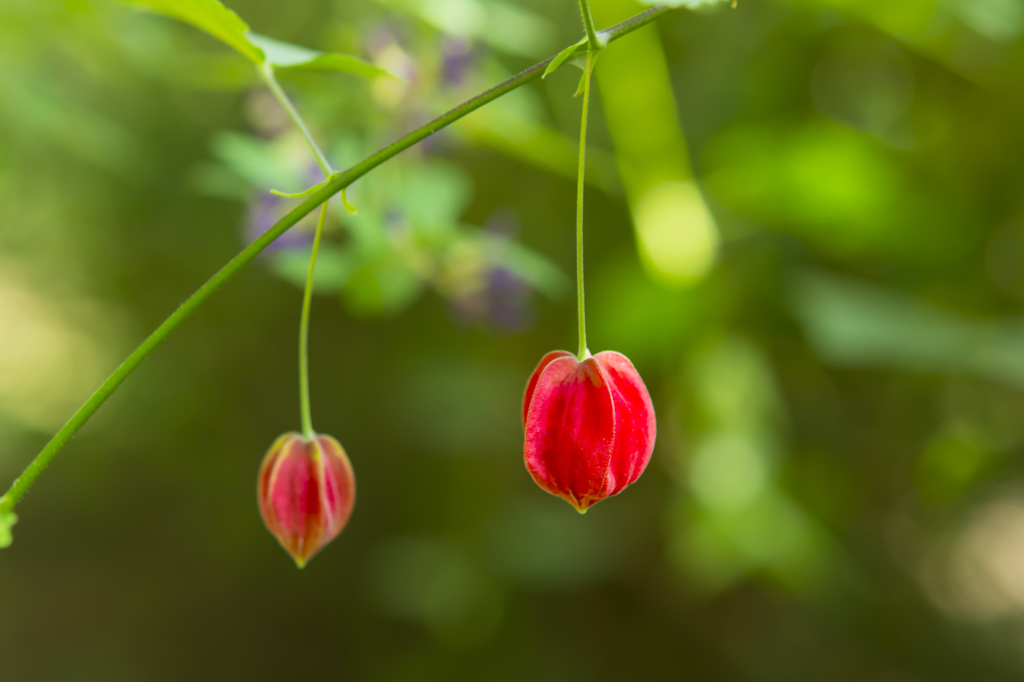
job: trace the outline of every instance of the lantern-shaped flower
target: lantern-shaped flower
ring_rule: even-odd
[[[653,406],[647,389],[630,361],[619,352],[605,351],[580,361],[570,352],[557,351],[545,355],[531,377],[524,396],[523,415],[525,434],[524,456],[527,469],[541,488],[568,501],[581,513],[600,500],[618,493],[638,479],[650,460],[656,437],[656,424]]]
[[[355,500],[355,479],[350,462],[340,443],[330,436],[317,435],[309,441],[298,433],[286,433],[277,439],[264,458],[258,477],[258,501],[261,514],[266,526],[301,568],[321,549],[341,532],[349,517]]]

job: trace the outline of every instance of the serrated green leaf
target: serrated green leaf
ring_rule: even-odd
[[[248,30],[245,37],[254,45],[261,49],[267,61],[279,69],[325,70],[349,72],[370,77],[384,75],[398,78],[387,71],[353,56],[334,52],[324,52],[277,40]]]
[[[545,78],[560,67],[567,61],[574,56],[578,48],[586,43],[588,39],[585,37],[575,44],[566,48],[555,57],[549,64],[541,78]]]
[[[12,544],[13,540],[11,529],[18,519],[17,515],[9,511],[0,511],[0,549],[8,547]]]
[[[195,27],[224,42],[255,63],[260,65],[265,60],[262,49],[251,42],[246,35],[249,30],[248,25],[235,13],[217,0],[123,0],[131,4],[141,6],[188,23]]]

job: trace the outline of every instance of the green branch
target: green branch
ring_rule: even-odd
[[[11,512],[33,483],[61,449],[138,366],[178,326],[215,291],[285,232],[326,201],[381,164],[470,113],[514,90],[541,77],[554,57],[532,67],[446,113],[345,171],[331,175],[327,183],[243,250],[204,284],[152,333],[114,372],[44,447],[0,500],[0,539],[14,518]],[[650,23],[669,11],[670,7],[662,5],[652,8],[598,34],[600,40],[606,44]],[[585,43],[576,48],[582,54],[589,48]]]

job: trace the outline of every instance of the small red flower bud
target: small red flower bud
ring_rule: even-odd
[[[525,435],[524,456],[527,469],[537,484],[549,493],[565,499],[581,513],[600,500],[617,494],[638,479],[650,460],[656,437],[656,419],[650,396],[640,376],[626,357],[614,351],[602,352],[581,362],[570,352],[556,351],[546,355],[532,374],[526,389],[523,406]]]
[[[263,459],[258,480],[258,500],[261,514],[266,526],[301,568],[321,549],[341,532],[349,517],[355,500],[355,481],[351,465],[344,450],[338,441],[328,435],[318,435],[312,440],[307,440],[297,433],[286,433],[277,439]]]

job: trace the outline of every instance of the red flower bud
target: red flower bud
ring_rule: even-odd
[[[258,477],[258,500],[261,514],[266,526],[301,568],[321,549],[341,532],[349,517],[355,500],[355,481],[351,465],[342,446],[332,436],[318,435],[310,442],[297,433],[287,433],[278,438],[264,457]]]
[[[546,355],[532,374],[524,395],[523,414],[525,433],[524,457],[527,469],[537,484],[549,493],[564,498],[582,513],[598,501],[618,493],[638,479],[650,460],[656,437],[656,421],[652,402],[643,381],[629,360],[619,353],[610,351],[600,353],[581,362],[570,352],[556,351]]]

